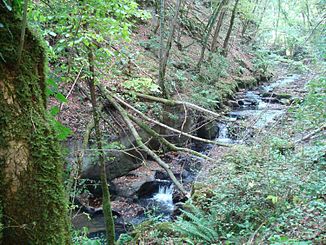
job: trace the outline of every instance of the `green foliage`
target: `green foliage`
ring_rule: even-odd
[[[87,236],[89,232],[87,228],[85,227],[81,230],[75,230],[73,233],[73,238],[72,240],[74,245],[98,245],[105,244],[106,241],[103,239],[91,239],[87,237]]]
[[[309,92],[302,103],[296,108],[293,110],[296,110],[296,118],[299,122],[296,126],[303,130],[311,128],[315,128],[322,125],[325,121],[326,117],[325,111],[326,105],[325,97],[326,97],[326,77],[321,77],[313,80],[308,83],[307,88]]]
[[[236,87],[236,83],[229,83],[225,82],[220,78],[225,78],[228,74],[228,69],[229,65],[227,59],[221,55],[217,52],[218,53],[211,53],[209,61],[205,62],[202,67],[199,74],[193,78],[196,83],[200,84],[200,86],[193,86],[192,100],[196,103],[204,107],[209,109],[216,110],[220,105],[226,97],[233,93]]]
[[[273,59],[273,55],[268,55],[269,51],[265,49],[258,49],[255,51],[255,55],[254,62],[255,72],[264,75],[269,74],[271,69],[275,64],[275,60]]]
[[[175,223],[172,227],[173,230],[180,233],[181,235],[187,237],[186,241],[192,244],[196,244],[199,242],[205,244],[211,244],[218,241],[219,235],[216,224],[215,215],[210,213],[208,214],[203,211],[192,204],[187,204],[187,211],[182,209],[182,215]]]
[[[247,243],[262,244],[320,244],[326,239],[325,234],[318,232],[323,229],[326,204],[324,196],[326,192],[326,177],[325,144],[317,138],[305,146],[294,146],[292,137],[302,132],[302,123],[314,128],[319,127],[325,121],[317,117],[324,116],[319,113],[324,110],[325,79],[321,78],[312,81],[308,84],[309,92],[304,101],[291,112],[294,123],[283,125],[282,133],[272,132],[254,145],[239,145],[234,147],[211,171],[206,180],[209,184],[203,185],[194,184],[192,198],[184,207],[183,214],[172,224],[170,236],[175,244],[215,244],[220,242],[224,244],[243,244]],[[164,237],[157,226],[146,235],[159,241]]]
[[[146,94],[157,93],[161,93],[160,88],[153,80],[149,78],[142,77],[140,78],[136,78],[129,80],[126,81],[121,85],[125,88],[129,90],[133,90],[137,92],[145,93]]]
[[[295,58],[302,55],[302,50],[308,51],[305,56],[316,55],[321,58],[325,51],[325,39],[322,34],[324,32],[323,17],[324,19],[323,13],[325,9],[324,2],[319,0],[311,0],[308,2],[305,0],[296,1],[290,0],[288,1],[268,1],[266,7],[266,12],[261,12],[264,7],[257,8],[256,14],[260,25],[260,29],[258,32],[259,37],[258,41],[261,46],[266,46],[283,49],[285,55],[291,58]],[[255,21],[257,21],[257,18],[248,17]],[[268,11],[272,9],[275,11]]]
[[[228,74],[227,70],[229,65],[227,59],[218,52],[214,53],[210,53],[210,60],[203,65],[198,76],[199,81],[208,84],[214,84],[218,83],[221,77],[227,77]]]
[[[221,101],[220,102],[220,97],[218,92],[217,91],[214,87],[215,86],[204,85],[201,87],[196,87],[193,89],[192,98],[193,101],[202,106],[209,109],[216,110]]]

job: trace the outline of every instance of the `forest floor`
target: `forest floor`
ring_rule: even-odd
[[[273,93],[295,98],[286,108],[285,113],[266,127],[255,132],[254,136],[244,144],[236,145],[230,148],[213,147],[209,155],[218,160],[216,164],[208,163],[204,165],[193,188],[191,201],[182,208],[187,211],[174,222],[157,228],[153,225],[138,228],[135,232],[135,238],[146,243],[156,244],[163,240],[172,244],[181,244],[188,241],[194,244],[214,243],[218,241],[229,242],[237,244],[291,244],[297,242],[304,244],[323,244],[326,240],[326,210],[325,181],[326,177],[325,160],[325,79],[316,77],[312,74],[298,76],[295,82],[274,88]]]

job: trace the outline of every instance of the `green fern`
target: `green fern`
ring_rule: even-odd
[[[219,236],[218,232],[214,228],[216,224],[215,220],[214,215],[210,214],[205,214],[202,210],[191,204],[189,206],[189,211],[182,210],[183,215],[177,220],[174,226],[174,230],[180,233],[186,237],[190,237],[199,242],[206,244],[210,244],[213,242],[218,240]]]

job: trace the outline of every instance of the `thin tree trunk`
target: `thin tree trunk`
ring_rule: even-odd
[[[222,51],[223,56],[227,56],[227,49],[230,37],[233,27],[236,14],[237,6],[239,2],[239,0],[236,0],[235,4],[234,5],[230,21],[230,23],[227,34],[226,33],[226,37],[223,44],[223,53]]]
[[[274,46],[275,46],[278,40],[278,33],[279,23],[281,11],[281,0],[278,0],[278,13],[276,22],[275,31],[275,35]]]
[[[258,23],[256,27],[256,29],[253,35],[252,36],[251,40],[255,40],[255,38],[263,21],[264,15],[266,11],[269,1],[270,0],[266,0],[262,11],[260,15],[260,17]]]
[[[27,12],[28,4],[28,0],[24,0],[24,9],[23,14],[22,25],[21,30],[20,43],[18,51],[18,64],[20,64],[21,60],[22,51],[24,46],[25,34],[25,32],[27,24]]]
[[[163,97],[168,98],[170,97],[168,89],[165,83],[165,77],[167,65],[167,63],[172,45],[173,40],[180,9],[181,4],[181,0],[177,0],[175,13],[170,26],[170,31],[167,42],[165,50],[165,52],[163,52],[164,43],[164,39],[163,35],[164,31],[163,27],[164,17],[164,8],[163,11],[161,6],[161,16],[160,39],[160,47],[161,45],[160,52],[160,62],[159,79],[159,83],[162,89],[163,95]],[[163,1],[164,2],[165,1],[161,0],[161,5]]]
[[[204,60],[205,52],[207,46],[208,40],[215,22],[219,12],[222,6],[222,3],[220,3],[218,7],[214,10],[209,20],[205,30],[205,34],[201,41],[202,45],[200,57],[199,59],[196,67],[197,71],[200,71],[203,60]]]
[[[218,42],[217,42],[220,31],[225,15],[226,11],[226,7],[228,4],[229,0],[222,0],[224,1],[220,4],[223,5],[218,19],[217,24],[215,29],[213,38],[211,46],[211,52],[215,52],[216,51]]]
[[[159,18],[160,22],[159,29],[160,37],[160,41],[159,60],[160,58],[159,65],[159,84],[162,90],[163,96],[164,97],[166,97],[166,93],[167,89],[165,86],[165,82],[164,80],[165,76],[165,72],[163,68],[163,63],[165,47],[164,42],[164,26],[165,12],[164,8],[165,6],[165,2],[164,0],[160,0],[160,16]]]
[[[103,210],[105,221],[107,237],[107,244],[110,245],[114,244],[115,240],[115,235],[114,222],[111,207],[110,194],[107,181],[107,177],[105,163],[105,155],[103,150],[102,141],[102,135],[99,124],[99,118],[97,102],[95,87],[95,83],[94,78],[95,80],[94,56],[92,51],[90,47],[88,58],[89,60],[90,71],[91,75],[88,81],[89,91],[90,89],[91,100],[93,111],[93,115],[95,131],[96,138],[97,148],[99,152],[99,161],[101,172],[100,177],[101,181],[103,205]]]

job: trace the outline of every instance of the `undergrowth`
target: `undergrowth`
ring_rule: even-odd
[[[307,142],[301,141],[294,143],[303,136],[302,130],[312,131],[321,127],[324,123],[326,103],[325,99],[325,77],[311,81],[307,86],[309,91],[304,100],[287,114],[295,122],[290,124],[285,120],[278,131],[273,131],[256,141],[255,145],[234,147],[222,160],[211,173],[205,184],[195,185],[192,197],[183,207],[182,215],[175,221],[164,225],[164,229],[161,228],[162,224],[152,221],[136,229],[123,244],[132,244],[138,242],[146,244],[163,244],[168,242],[172,244],[313,244],[323,244],[326,240],[325,228],[326,208],[325,196],[326,192],[326,179],[325,142],[319,133]]]

